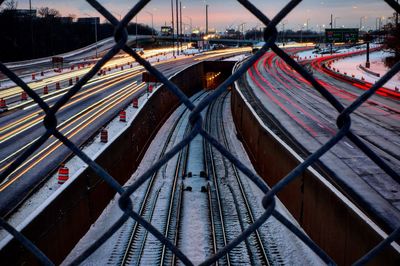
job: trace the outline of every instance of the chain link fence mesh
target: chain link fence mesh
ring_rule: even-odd
[[[0,71],[24,90],[38,105],[46,114],[43,123],[47,131],[27,149],[11,164],[0,175],[0,182],[2,182],[52,135],[58,139],[89,166],[98,175],[121,196],[119,200],[119,206],[124,213],[112,226],[78,257],[74,260],[73,265],[80,264],[120,228],[128,219],[132,218],[145,228],[169,249],[186,265],[192,265],[191,261],[168,239],[152,225],[132,209],[131,195],[162,166],[193,140],[198,134],[202,136],[249,178],[265,193],[262,203],[266,211],[257,220],[223,248],[204,261],[201,265],[210,265],[216,262],[253,233],[272,215],[298,237],[327,264],[336,264],[318,245],[275,209],[276,194],[284,188],[342,139],[346,136],[389,175],[395,179],[399,180],[399,175],[378,156],[361,140],[351,131],[351,114],[400,70],[400,62],[397,63],[367,91],[360,96],[349,106],[345,107],[309,73],[280,48],[275,43],[278,35],[277,26],[287,15],[297,7],[301,0],[292,0],[270,20],[265,14],[249,1],[245,0],[237,0],[242,6],[250,12],[265,25],[264,34],[265,43],[259,51],[246,61],[226,80],[211,94],[201,101],[198,105],[194,105],[184,93],[161,73],[132,49],[126,45],[128,35],[126,28],[129,22],[152,0],[139,0],[119,22],[105,7],[95,0],[86,1],[115,27],[115,45],[64,95],[51,107],[20,78],[0,62]],[[202,127],[203,119],[201,113],[209,104],[227,90],[228,86],[238,79],[269,49],[273,51],[279,56],[290,66],[307,80],[340,114],[337,118],[338,131],[331,139],[312,154],[271,188],[267,187],[260,177],[256,175],[231,154],[228,150],[207,132]],[[190,122],[193,126],[191,132],[179,143],[154,164],[130,186],[124,188],[100,166],[92,160],[66,137],[58,131],[56,113],[65,104],[112,58],[122,50],[127,53],[152,74],[177,96],[184,105],[191,111]],[[36,257],[43,265],[54,265],[39,248],[2,218],[0,218],[0,225]],[[380,252],[394,241],[400,237],[400,228],[396,228],[390,235],[357,261],[354,265],[362,265],[373,259]],[[395,0],[383,0],[397,12],[400,12],[400,6]],[[1,5],[4,0],[0,0]]]

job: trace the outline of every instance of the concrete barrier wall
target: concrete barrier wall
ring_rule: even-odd
[[[61,263],[65,257],[96,220],[115,193],[104,181],[88,168],[59,195],[37,216],[22,230],[23,234],[32,241],[56,264]],[[161,126],[180,103],[174,94],[163,86],[152,95],[147,103],[140,111],[131,126],[112,143],[95,161],[121,184],[125,183],[131,176],[138,166],[146,150]],[[232,70],[233,62],[204,62],[192,66],[174,76],[171,80],[189,97],[203,88],[203,78],[206,69],[212,65],[228,76]],[[0,261],[5,264],[16,265],[24,264],[29,265],[38,265],[37,260],[21,245],[15,240],[11,240],[0,252]]]
[[[352,204],[340,198],[332,185],[328,184],[314,171],[308,170],[300,175],[289,185],[282,190],[278,195],[280,199],[311,238],[322,248],[340,265],[349,265],[358,259],[382,240],[376,230],[359,214]],[[258,174],[271,186],[275,184],[299,164],[299,159],[280,142],[272,132],[267,130],[256,117],[254,112],[238,90],[233,88],[231,105],[234,120],[237,130]],[[370,265],[400,265],[399,253],[390,246],[374,260]]]

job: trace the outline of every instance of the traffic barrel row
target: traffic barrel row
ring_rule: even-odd
[[[126,122],[126,111],[125,110],[121,110],[119,114],[119,120],[122,122]]]
[[[64,184],[69,178],[69,169],[63,164],[62,163],[58,171],[58,184]]]
[[[1,98],[0,99],[0,108],[7,108],[6,101],[5,99]]]
[[[101,131],[100,137],[100,141],[103,143],[107,143],[108,141],[108,132],[104,127]]]
[[[132,102],[132,106],[135,108],[138,108],[138,98],[134,98]]]
[[[22,91],[21,94],[21,101],[23,101],[27,100],[28,96],[27,98],[27,93],[24,91]]]

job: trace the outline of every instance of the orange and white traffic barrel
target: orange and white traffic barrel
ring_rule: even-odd
[[[125,110],[121,110],[119,114],[120,121],[122,122],[126,122],[126,111]]]
[[[63,164],[62,163],[58,171],[58,183],[61,184],[65,183],[69,178],[69,169]]]
[[[103,143],[107,143],[108,141],[108,131],[106,129],[102,129],[100,135],[100,141]]]
[[[134,98],[132,104],[132,105],[134,108],[138,108],[138,98]]]
[[[23,101],[27,100],[27,93],[24,91],[22,91],[21,94],[21,101]]]
[[[6,102],[7,101],[2,98],[0,98],[0,108],[7,108]]]

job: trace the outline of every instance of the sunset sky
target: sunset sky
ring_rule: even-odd
[[[375,29],[376,21],[377,16],[386,18],[394,12],[384,1],[380,0],[304,0],[296,9],[285,18],[286,25],[285,28],[289,28],[297,30],[309,19],[309,28],[315,30],[322,29],[323,25],[329,28],[330,14],[337,18],[336,23],[338,27],[359,27],[360,18],[364,17],[361,22],[366,28]],[[241,6],[237,1],[231,0],[222,1],[218,0],[211,1],[197,0],[182,0],[183,12],[183,22],[189,24],[190,19],[188,17],[192,18],[193,27],[205,28],[205,3],[209,4],[209,28],[215,28],[219,31],[225,30],[228,27],[236,27],[240,24],[246,22],[246,29],[261,26],[260,22]],[[84,13],[94,16],[99,16],[97,12],[84,0],[70,0],[66,1],[54,0],[32,0],[32,6],[35,8],[46,6],[58,9],[63,15],[74,14],[77,16],[88,16]],[[138,23],[151,24],[151,17],[147,12],[153,13],[155,28],[157,29],[165,23],[170,23],[171,19],[170,0],[152,0],[138,16]],[[280,0],[253,0],[252,2],[271,18],[285,5],[290,1]],[[99,2],[105,5],[118,19],[120,14],[123,16],[132,5],[138,1],[118,0],[100,0]],[[18,8],[27,8],[30,0],[18,0]]]

